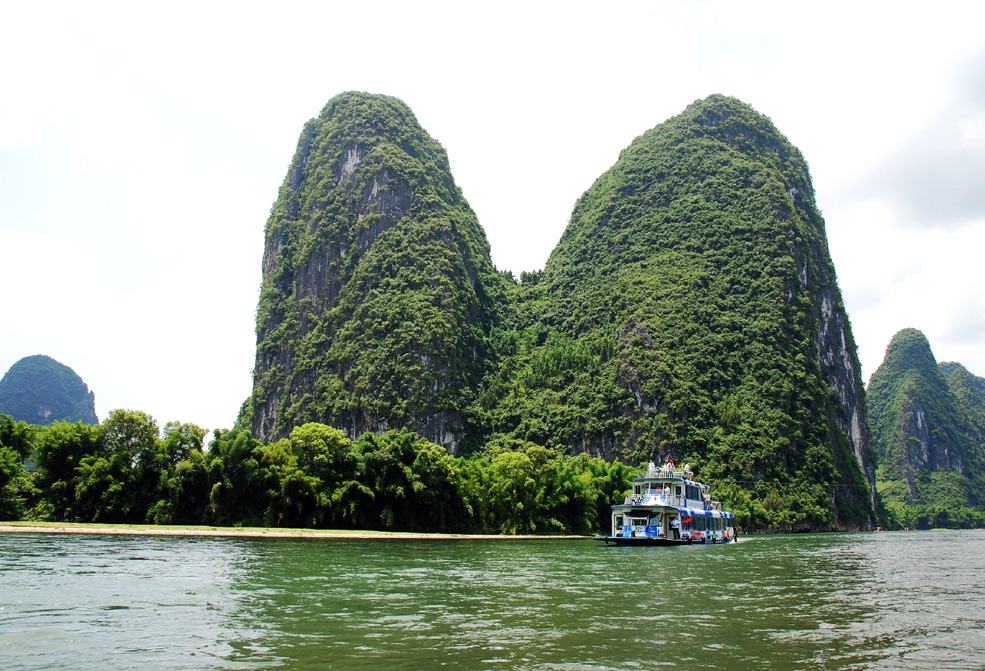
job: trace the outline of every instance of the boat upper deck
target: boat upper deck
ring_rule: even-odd
[[[623,506],[672,506],[681,508],[698,509],[713,511],[721,511],[721,504],[717,501],[712,501],[708,493],[709,486],[693,480],[693,474],[689,468],[656,468],[651,465],[646,476],[634,478],[633,485],[633,493],[626,497]]]

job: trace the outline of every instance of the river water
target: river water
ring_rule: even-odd
[[[672,669],[985,669],[985,531],[941,531],[748,537],[733,545],[627,549],[589,541],[272,539],[0,534],[0,669],[25,669],[536,669],[541,670]]]

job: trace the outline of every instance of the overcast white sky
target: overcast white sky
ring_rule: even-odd
[[[73,368],[94,391],[100,420],[116,407],[146,411],[160,421],[191,421],[208,429],[229,428],[250,390],[264,225],[304,124],[340,91],[360,90],[397,96],[409,105],[424,128],[447,149],[454,177],[486,229],[496,266],[518,272],[542,267],[565,227],[574,202],[635,137],[712,92],[736,96],[767,116],[807,157],[867,382],[895,331],[912,326],[925,332],[939,361],[956,360],[985,377],[985,61],[985,3],[737,2],[335,2],[49,3],[0,0],[0,374],[25,355],[46,354]]]

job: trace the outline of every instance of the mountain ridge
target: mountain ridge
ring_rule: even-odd
[[[976,377],[958,363],[937,363],[927,337],[918,329],[906,328],[896,333],[887,348],[883,362],[870,379],[868,393],[873,443],[879,462],[879,487],[889,513],[895,517],[898,525],[920,527],[952,524],[954,515],[967,508],[982,508],[985,498],[981,493],[985,483],[985,379]]]
[[[324,421],[355,435],[408,427],[453,451],[529,443],[612,458],[689,460],[724,482],[756,482],[757,494],[773,503],[757,513],[789,528],[860,528],[870,524],[875,492],[858,361],[805,160],[768,119],[734,98],[712,95],[639,136],[577,202],[567,228],[542,271],[521,274],[520,283],[493,268],[483,230],[455,184],[443,150],[420,127],[404,103],[384,96],[348,93],[336,97],[306,126],[266,228],[254,392],[246,409],[255,434],[264,441],[279,437],[304,421]]]

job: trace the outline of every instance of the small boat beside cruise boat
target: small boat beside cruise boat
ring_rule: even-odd
[[[699,543],[721,543],[734,542],[737,538],[734,513],[721,509],[721,503],[711,500],[708,485],[695,481],[689,465],[677,469],[672,461],[659,469],[651,461],[646,476],[633,479],[633,491],[623,503],[612,506],[611,535],[594,537],[607,544],[672,546]]]

